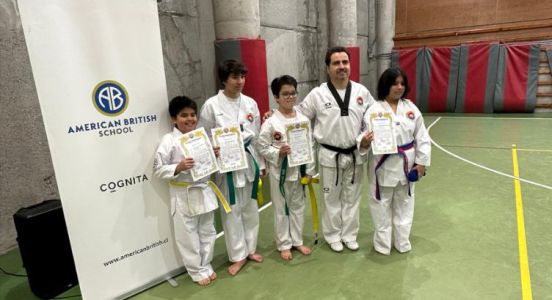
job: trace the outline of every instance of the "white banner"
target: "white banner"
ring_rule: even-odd
[[[168,205],[168,189],[165,183],[154,180],[152,173],[153,154],[162,135],[171,129],[167,111],[167,96],[156,0],[19,0],[18,4],[50,148],[83,298],[88,299],[102,299],[123,298],[182,271],[182,266],[173,241]]]

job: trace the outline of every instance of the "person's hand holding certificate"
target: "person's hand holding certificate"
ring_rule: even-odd
[[[314,161],[314,157],[312,149],[312,135],[309,122],[299,122],[286,125],[286,130],[287,142],[291,149],[291,153],[288,156],[288,165],[291,167],[311,163]]]
[[[216,158],[211,144],[204,128],[200,128],[184,134],[180,138],[180,145],[183,152],[186,157],[192,157],[194,160],[194,167],[190,170],[193,180],[195,181],[211,174],[218,170],[218,166],[216,162]]]
[[[218,159],[220,169],[220,173],[224,173],[248,168],[248,164],[240,128],[239,126],[230,126],[228,127],[214,128],[212,131],[213,142],[215,145],[220,147],[220,151]]]
[[[393,128],[393,122],[392,117],[390,113],[383,113],[379,112],[377,113],[371,113],[370,118],[370,128],[373,132],[374,139],[371,143],[371,147],[374,155],[386,154],[390,154],[397,153],[397,148],[396,141]]]

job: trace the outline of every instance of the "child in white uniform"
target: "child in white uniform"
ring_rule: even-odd
[[[179,139],[182,135],[195,129],[197,122],[197,106],[195,102],[184,96],[179,96],[172,99],[169,105],[169,113],[175,126],[172,132],[164,135],[156,152],[154,160],[154,172],[155,176],[169,181],[170,191],[170,204],[176,244],[181,255],[185,267],[192,280],[203,286],[207,285],[217,277],[211,265],[216,234],[214,223],[214,211],[218,206],[216,194],[208,183],[208,177],[194,182],[189,170],[195,165],[192,157],[185,157],[179,145]],[[218,148],[214,151],[218,156]]]
[[[425,168],[430,165],[431,151],[431,142],[421,114],[415,104],[405,98],[409,90],[408,81],[405,73],[400,68],[389,68],[382,74],[378,83],[378,101],[368,109],[363,120],[368,124],[371,117],[386,114],[392,115],[392,124],[399,153],[387,155],[372,155],[368,167],[371,198],[369,204],[375,229],[373,241],[375,250],[383,255],[389,255],[392,245],[401,253],[410,251],[412,247],[409,239],[413,218],[415,198],[415,181],[425,174]],[[361,153],[366,152],[373,137],[369,131],[361,144]]]
[[[314,175],[315,167],[314,162],[308,165],[288,167],[286,156],[292,152],[290,146],[286,143],[287,139],[285,132],[287,124],[304,121],[310,124],[310,120],[294,109],[297,98],[297,81],[289,75],[285,75],[272,80],[271,89],[279,108],[273,113],[272,117],[265,121],[261,128],[257,145],[257,151],[267,161],[270,179],[271,200],[274,206],[274,225],[276,245],[282,260],[292,260],[291,248],[295,248],[303,255],[311,254],[311,249],[303,244],[302,238],[304,218],[305,199],[300,177]],[[301,169],[305,169],[302,175]]]
[[[258,159],[254,147],[260,128],[260,119],[258,107],[255,100],[241,93],[244,87],[247,70],[244,65],[234,60],[227,60],[219,66],[219,79],[225,87],[218,94],[208,99],[203,106],[200,113],[199,127],[204,127],[208,135],[212,134],[210,129],[234,125],[239,125],[241,129],[248,160],[248,168],[218,175],[216,181],[221,190],[232,206],[232,212],[228,214],[222,214],[222,221],[228,256],[231,263],[228,269],[230,275],[236,275],[246,263],[248,259],[259,263],[263,261],[263,256],[256,251],[259,227],[259,214],[256,198],[259,175],[264,172],[264,161]]]

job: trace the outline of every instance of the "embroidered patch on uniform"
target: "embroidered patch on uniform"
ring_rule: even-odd
[[[323,187],[322,191],[324,192],[322,193],[329,193],[330,191],[331,190],[327,187]]]
[[[276,141],[280,141],[282,138],[282,134],[280,132],[276,131],[273,134],[273,139]]]
[[[328,102],[324,104],[325,108],[327,109],[332,107],[332,104]]]
[[[359,96],[357,99],[357,104],[359,105],[363,105],[363,101],[364,102],[362,97]]]
[[[252,113],[248,113],[246,116],[247,120],[251,123],[253,122],[254,118]]]
[[[415,116],[414,112],[412,111],[408,111],[406,114],[406,115],[409,119],[414,120]]]

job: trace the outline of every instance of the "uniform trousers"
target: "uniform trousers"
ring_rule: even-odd
[[[392,235],[394,235],[393,245],[398,251],[402,253],[410,251],[412,247],[409,238],[413,220],[414,208],[414,194],[415,184],[410,183],[410,197],[408,194],[408,184],[391,187],[380,186],[380,201],[375,198],[375,182],[371,189],[371,199],[369,205],[375,230],[373,241],[375,250],[386,255],[390,255],[391,247]]]
[[[222,206],[220,206],[221,217],[228,256],[231,262],[235,262],[243,260],[249,255],[255,253],[257,245],[259,226],[259,217],[257,201],[251,198],[252,185],[249,181],[243,188],[235,188],[236,203],[231,206],[232,211],[226,215]],[[228,188],[226,184],[223,184],[223,193],[228,199]]]
[[[213,272],[211,265],[216,237],[216,231],[214,225],[214,211],[209,212],[195,216],[187,216],[182,214],[179,210],[178,205],[173,217],[175,240],[183,262],[186,269],[192,280],[196,282],[209,277]]]
[[[356,241],[359,229],[359,210],[361,186],[364,169],[362,165],[353,165],[350,159],[348,164],[339,167],[339,168],[320,166],[322,196],[324,211],[322,219],[322,227],[325,240],[329,244],[341,241],[346,242]],[[337,172],[339,172],[339,179],[336,186],[336,180]],[[351,183],[354,172],[354,183]],[[353,173],[354,166],[356,169]]]
[[[302,186],[299,180],[295,181],[285,181],[284,188],[285,190],[286,200],[282,195],[279,188],[279,180],[270,175],[270,182],[271,198],[274,208],[274,226],[276,246],[279,251],[291,249],[292,246],[295,247],[303,245],[303,239],[302,235],[303,231],[304,217],[305,200]],[[285,210],[286,202],[288,209],[289,215],[286,215]]]

